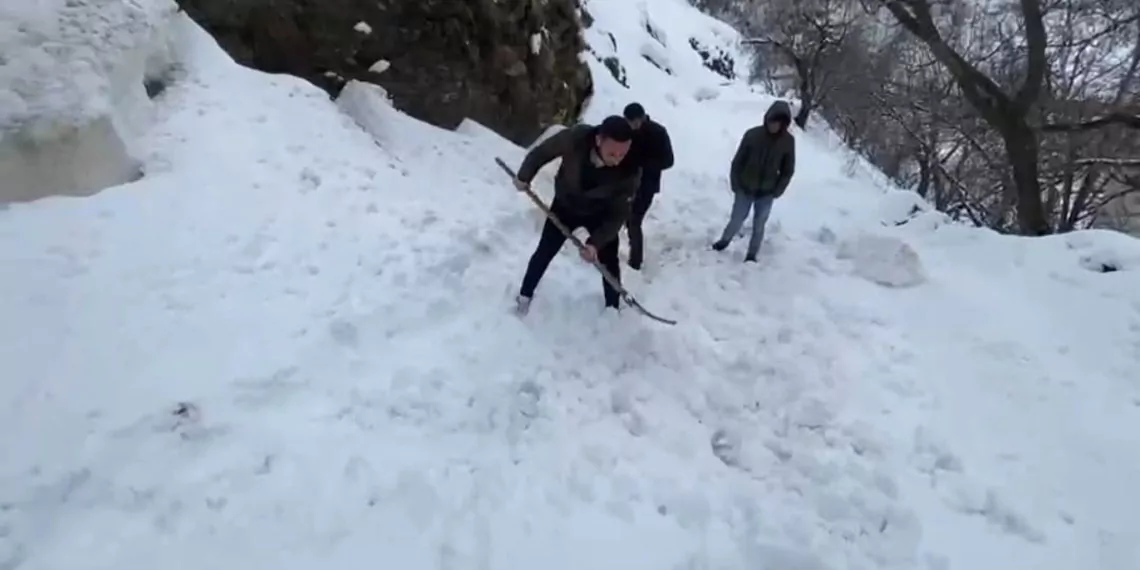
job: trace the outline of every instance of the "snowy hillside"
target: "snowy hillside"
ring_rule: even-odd
[[[170,46],[178,78],[147,107],[146,128],[124,144],[143,165],[143,178],[85,198],[48,198],[0,209],[0,570],[426,568],[877,570],[1136,569],[1140,553],[1140,245],[1120,235],[1088,232],[1031,241],[953,225],[905,192],[891,189],[825,131],[797,132],[799,169],[786,197],[778,201],[759,265],[744,264],[742,243],[719,255],[707,249],[728,215],[727,165],[742,131],[758,121],[773,99],[710,71],[690,43],[726,49],[744,69],[733,31],[677,0],[590,0],[589,59],[598,90],[585,118],[597,121],[635,99],[671,130],[678,158],[646,223],[647,269],[625,280],[642,303],[681,322],[670,328],[632,314],[603,318],[597,274],[567,250],[553,263],[525,321],[507,312],[543,220],[491,161],[497,155],[516,165],[525,152],[472,122],[451,133],[416,121],[386,106],[377,90],[355,85],[336,103],[302,80],[241,69],[183,15],[151,19],[152,46]],[[603,61],[619,61],[627,90]],[[535,184],[549,197],[552,167]],[[111,117],[130,104],[109,97]],[[69,3],[100,14],[100,1]]]

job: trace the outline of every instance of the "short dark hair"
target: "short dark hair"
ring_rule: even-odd
[[[598,134],[605,138],[621,142],[626,142],[633,138],[633,130],[628,121],[616,115],[613,115],[606,118],[598,127]]]
[[[631,121],[646,118],[646,112],[643,106],[640,103],[634,102],[626,106],[623,111],[623,115],[626,119]]]

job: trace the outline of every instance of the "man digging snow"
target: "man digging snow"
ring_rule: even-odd
[[[642,171],[637,164],[626,159],[634,133],[629,123],[621,116],[610,116],[597,126],[582,124],[567,128],[550,137],[529,152],[518,169],[514,184],[519,191],[526,190],[542,167],[557,158],[562,159],[555,178],[554,197],[550,207],[552,213],[572,231],[583,228],[590,234],[580,255],[588,262],[598,261],[620,282],[619,244],[618,234],[630,214],[631,201],[639,186]],[[554,223],[548,219],[543,227],[538,244],[529,261],[516,302],[516,311],[522,316],[528,312],[536,288],[544,273],[567,239]],[[620,293],[603,279],[603,290],[606,308],[619,309]]]

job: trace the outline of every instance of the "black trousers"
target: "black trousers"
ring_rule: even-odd
[[[644,255],[644,238],[642,228],[643,221],[652,203],[656,192],[642,187],[636,195],[631,205],[630,216],[626,224],[629,241],[629,264],[637,270],[641,267]]]
[[[567,239],[556,226],[548,219],[543,227],[539,242],[529,261],[520,290],[520,296],[533,297],[535,290],[553,258],[558,254]],[[572,231],[578,228],[583,228],[593,232],[605,222],[607,213],[592,215],[584,215],[573,212],[567,212],[556,203],[551,208],[552,212]],[[616,238],[597,248],[599,262],[620,282],[619,242]],[[619,307],[620,293],[602,278],[605,303],[607,307]]]

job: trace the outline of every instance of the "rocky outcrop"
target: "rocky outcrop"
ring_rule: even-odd
[[[311,81],[335,97],[349,79],[382,85],[398,108],[419,119],[446,128],[455,128],[465,117],[478,121],[517,143],[527,145],[551,124],[575,122],[593,87],[588,71],[578,55],[585,49],[576,0],[178,0],[183,9],[218,40],[221,46],[240,63],[267,72],[292,74]]]

